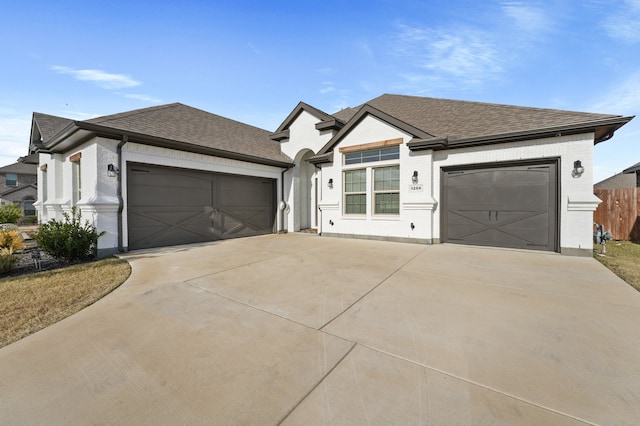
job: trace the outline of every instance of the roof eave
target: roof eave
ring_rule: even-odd
[[[148,145],[178,150],[230,159],[250,162],[254,163],[282,168],[288,168],[293,167],[293,163],[289,161],[266,158],[240,153],[236,153],[205,146],[197,145],[184,142],[115,129],[97,124],[85,122],[74,122],[75,128],[56,135],[54,143],[50,146],[45,147],[51,152],[65,152],[78,146],[94,136],[116,139],[120,139],[125,134],[128,138],[129,142],[136,142]],[[65,139],[69,143],[64,143]]]
[[[406,144],[411,151],[429,150],[440,150],[462,148],[474,146],[487,145],[553,137],[593,132],[594,134],[594,144],[610,139],[615,131],[635,117],[619,117],[611,118],[584,123],[550,127],[549,128],[506,133],[493,135],[485,135],[476,137],[464,138],[456,138],[452,136],[425,139],[415,138]]]

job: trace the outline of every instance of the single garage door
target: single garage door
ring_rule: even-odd
[[[523,163],[490,167],[447,169],[443,170],[443,186],[442,233],[444,242],[477,245],[557,251],[557,163]]]
[[[140,164],[128,164],[127,169],[128,229],[129,249],[135,249],[192,243],[266,234],[275,232],[275,213],[276,183],[275,179],[215,173]]]

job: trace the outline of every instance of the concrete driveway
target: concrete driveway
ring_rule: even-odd
[[[7,425],[164,424],[506,424],[640,424],[640,295],[594,260],[543,253],[449,245],[430,246],[328,238],[301,234],[275,235],[137,252],[124,256],[133,266],[132,276],[122,287],[92,306],[51,327],[0,350],[0,423]]]

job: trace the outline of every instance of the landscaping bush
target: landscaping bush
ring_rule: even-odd
[[[0,248],[0,273],[9,272],[13,267],[17,259],[12,253],[9,249],[4,248]]]
[[[17,224],[20,219],[21,219],[23,215],[18,204],[10,204],[8,205],[0,206],[0,223],[8,223]]]
[[[20,230],[0,230],[0,248],[8,249],[11,255],[13,252],[24,249],[25,245]]]
[[[94,257],[97,246],[98,238],[104,234],[104,232],[98,233],[95,226],[86,221],[82,225],[80,212],[74,207],[70,215],[64,212],[64,221],[52,220],[42,225],[37,232],[36,239],[40,248],[52,256],[69,262]]]

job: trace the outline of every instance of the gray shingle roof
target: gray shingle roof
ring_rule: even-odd
[[[608,114],[601,114],[507,105],[402,95],[385,94],[366,102],[371,106],[404,122],[436,137],[454,136],[458,138],[466,138],[548,128],[570,124],[587,122],[620,116]],[[344,110],[332,115],[339,118],[351,119],[362,106]]]
[[[402,95],[385,94],[357,107],[344,109],[332,115],[336,118],[346,122],[345,126],[325,145],[311,161],[316,162],[330,161],[328,155],[336,144],[367,114],[372,114],[407,132],[414,137],[408,145],[412,150],[427,149],[446,149],[467,146],[489,144],[574,133],[595,132],[594,143],[611,138],[614,131],[633,118],[617,115],[580,112],[443,99]]]
[[[65,127],[70,124],[73,120],[61,117],[40,113],[34,111],[33,117],[37,124],[41,135],[43,140],[46,141],[50,139]]]
[[[30,164],[21,162],[17,162],[0,168],[0,173],[4,174],[5,173],[10,173],[28,175],[37,175],[37,164]]]
[[[178,103],[169,104],[105,116],[87,120],[87,123],[95,124],[127,133],[133,133],[180,142],[186,144],[210,148],[231,153],[239,153],[247,156],[289,163],[293,161],[280,152],[280,144],[271,140],[268,131],[182,104]]]
[[[623,171],[622,173],[626,174],[633,173],[640,171],[640,162],[637,163],[631,166],[624,170]]]

